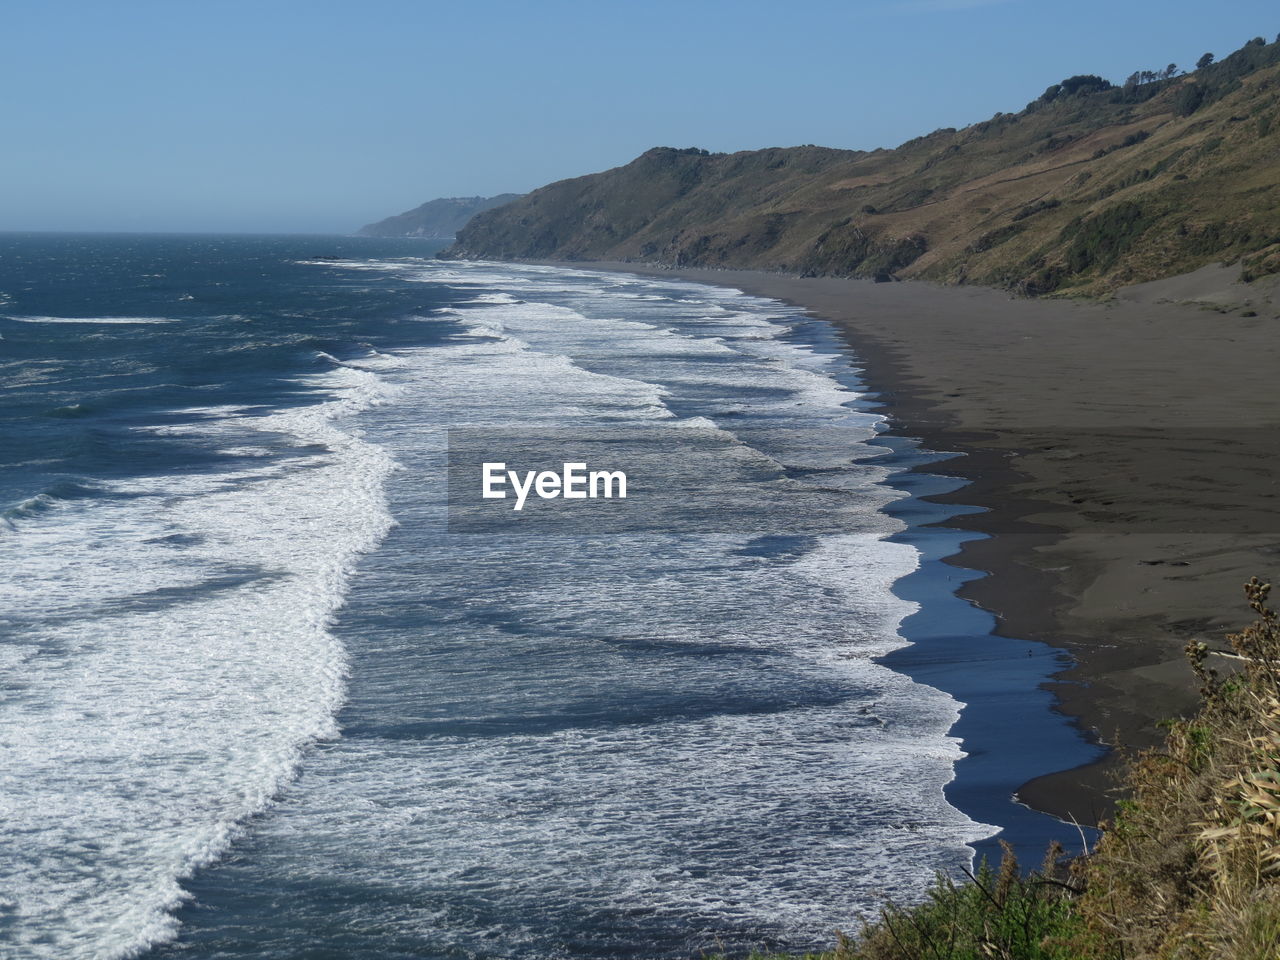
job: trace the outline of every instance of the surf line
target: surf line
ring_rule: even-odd
[[[579,499],[612,498],[627,499],[627,476],[622,470],[588,470],[586,462],[564,462],[560,473],[549,470],[524,472],[523,481],[518,470],[508,470],[506,462],[485,462],[482,466],[482,498],[487,499],[505,499],[509,495],[503,487],[509,483],[515,494],[514,511],[522,511],[531,490],[541,499]]]

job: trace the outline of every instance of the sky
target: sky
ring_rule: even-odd
[[[1204,51],[1224,55],[1259,34],[1271,42],[1280,28],[1276,0],[847,0],[652,0],[624,3],[613,0],[360,0],[5,0],[0,35],[0,230],[342,233],[436,197],[525,192],[545,183],[620,165],[656,145],[728,151],[809,143],[860,150],[894,145],[941,127],[959,127],[1020,108],[1064,76],[1093,72],[1119,82],[1135,70],[1191,65]]]

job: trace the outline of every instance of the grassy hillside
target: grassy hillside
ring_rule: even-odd
[[[821,275],[913,278],[1002,286],[1028,294],[1105,292],[1115,286],[1167,276],[1219,261],[1240,262],[1245,278],[1280,271],[1280,45],[1257,39],[1223,60],[1185,75],[1142,71],[1120,86],[1084,75],[1054,85],[1019,113],[1004,113],[961,130],[942,129],[888,151],[858,152],[807,146],[724,154],[656,148],[623,167],[550,185],[471,221],[445,256],[501,259],[634,260],[685,266],[742,267]]]

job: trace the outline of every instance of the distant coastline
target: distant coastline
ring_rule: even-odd
[[[477,214],[503,205],[519,198],[519,194],[509,193],[491,197],[464,197],[440,198],[426,202],[413,209],[364,226],[357,233],[360,237],[395,238],[453,241],[460,230]]]

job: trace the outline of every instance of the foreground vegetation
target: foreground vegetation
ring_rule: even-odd
[[[1189,74],[1172,64],[1157,70],[1139,70],[1118,86],[1100,77],[1082,74],[1054,84],[1018,113],[1002,113],[962,129],[942,129],[889,150],[851,151],[809,146],[716,154],[696,149],[655,148],[624,167],[549,185],[500,208],[481,213],[460,231],[450,256],[495,259],[629,260],[680,266],[754,268],[810,275],[919,278],[950,283],[982,283],[1030,294],[1101,294],[1123,284],[1162,278],[1221,261],[1237,263],[1245,281],[1280,270],[1280,55],[1280,45],[1258,37],[1220,61],[1207,53]]]
[[[1062,865],[1059,850],[1050,851],[1042,868],[1024,876],[1008,852],[998,872],[986,866],[963,884],[940,878],[923,904],[908,908],[888,907],[855,938],[841,936],[833,949],[808,960],[1276,960],[1280,957],[1280,618],[1266,605],[1270,586],[1253,579],[1244,589],[1257,621],[1229,638],[1231,650],[1211,651],[1204,643],[1192,643],[1186,653],[1202,685],[1202,706],[1194,716],[1170,724],[1165,749],[1136,757],[1121,783],[1126,798],[1092,854]],[[1209,666],[1210,657],[1232,667],[1224,675]],[[786,960],[759,954],[755,960]]]

